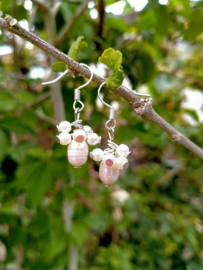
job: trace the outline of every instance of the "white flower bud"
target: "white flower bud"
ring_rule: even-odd
[[[129,149],[127,145],[123,144],[122,144],[118,146],[116,150],[117,157],[118,156],[120,156],[127,157],[130,152],[129,153]]]
[[[95,145],[101,141],[101,137],[99,136],[95,133],[92,133],[88,134],[87,140],[88,144],[93,145]]]
[[[57,124],[57,128],[59,132],[70,132],[71,130],[71,126],[70,122],[66,121],[62,121],[58,126]]]
[[[71,141],[71,135],[70,134],[66,132],[63,132],[58,135],[57,136],[59,140],[59,143],[62,145],[68,145]]]
[[[86,137],[85,131],[81,129],[76,129],[78,130],[74,130],[73,137],[74,140],[78,143],[83,143],[85,141]]]
[[[106,166],[111,167],[114,165],[116,159],[114,155],[112,154],[106,154],[105,156],[104,154],[102,161]]]
[[[115,166],[120,170],[124,170],[128,168],[129,164],[129,163],[126,157],[118,157],[117,159],[116,157]]]
[[[104,154],[102,149],[98,148],[94,149],[91,153],[90,151],[90,157],[95,161],[101,161],[103,157]]]

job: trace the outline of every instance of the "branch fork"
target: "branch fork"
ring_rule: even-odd
[[[139,103],[135,102],[130,104],[132,108],[133,108],[136,113],[136,114],[141,116],[151,112],[152,110],[152,98],[147,98],[149,99],[140,99]]]

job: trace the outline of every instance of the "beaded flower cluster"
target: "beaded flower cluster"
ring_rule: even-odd
[[[82,143],[86,140],[89,145],[96,145],[96,144],[101,142],[101,136],[99,136],[95,133],[93,131],[90,126],[84,126],[77,124],[81,122],[81,120],[77,120],[72,123],[71,123],[67,121],[62,121],[58,126],[57,124],[57,128],[60,133],[61,134],[57,135],[58,138],[61,145],[67,145],[73,140],[78,143]],[[72,134],[70,134],[71,130],[72,130],[72,126],[74,126],[78,128],[74,130]]]
[[[114,143],[115,148],[113,149],[108,148],[104,150],[100,149],[101,148],[96,148],[91,152],[90,153],[90,157],[95,161],[100,161],[104,162],[106,166],[111,167],[114,165],[120,170],[124,170],[128,168],[129,164],[127,157],[130,153],[128,146],[124,144],[121,144],[118,146]]]
[[[61,132],[57,137],[58,137],[60,144],[64,145],[68,145],[67,154],[69,162],[76,168],[79,168],[86,163],[88,156],[88,147],[87,143],[91,145],[94,145],[101,142],[101,137],[94,133],[90,126],[82,126],[81,124],[82,120],[77,120],[72,123],[71,123],[67,121],[62,121],[57,127],[58,131]],[[71,129],[72,131],[72,126],[76,127],[72,134],[70,134]]]
[[[95,161],[101,161],[99,169],[99,175],[102,182],[107,186],[109,186],[113,184],[117,181],[119,174],[119,170],[124,170],[128,168],[129,164],[127,157],[130,153],[129,149],[127,145],[123,144],[118,145],[111,141],[108,141],[108,146],[110,147],[104,150],[103,150],[99,148],[94,149],[91,153],[90,151],[90,157]]]

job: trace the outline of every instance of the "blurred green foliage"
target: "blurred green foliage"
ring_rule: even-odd
[[[101,270],[105,269],[122,270],[153,270],[157,269],[202,270],[203,264],[203,170],[202,161],[180,145],[173,143],[163,131],[150,122],[145,121],[135,115],[125,100],[109,92],[105,92],[105,100],[109,103],[113,100],[120,103],[116,118],[117,124],[115,143],[127,143],[132,151],[129,157],[130,168],[121,174],[116,186],[107,188],[102,185],[98,176],[98,166],[91,159],[80,169],[75,169],[67,162],[66,147],[59,145],[56,141],[56,127],[37,116],[43,113],[54,119],[53,99],[49,98],[34,102],[49,92],[50,88],[41,86],[41,79],[30,77],[35,67],[50,68],[50,62],[45,54],[35,47],[31,49],[19,38],[14,39],[6,31],[1,34],[0,39],[2,45],[10,45],[13,49],[13,53],[0,57],[0,157],[1,167],[0,178],[1,194],[0,240],[1,269],[9,269],[12,265],[31,270],[46,270],[66,269],[69,260],[68,245],[76,247],[79,253],[78,269]],[[120,51],[123,56],[122,66],[126,77],[137,91],[149,92],[152,97],[155,110],[167,121],[201,147],[203,147],[203,126],[196,111],[182,107],[186,87],[203,93],[203,84],[202,41],[203,36],[202,19],[203,8],[201,2],[194,2],[187,0],[169,0],[168,5],[160,5],[158,1],[150,1],[141,12],[136,12],[126,0],[122,16],[104,12],[104,7],[120,1],[95,1],[94,9],[99,11],[97,20],[90,17],[91,8],[87,8],[74,24],[59,49],[67,54],[71,45],[79,36],[83,36],[88,45],[78,53],[78,62],[98,64],[98,59],[102,52],[110,47]],[[90,126],[103,137],[101,148],[106,148],[107,133],[104,127],[108,114],[108,109],[97,107],[96,100],[98,84],[92,82],[89,86],[82,90],[82,99],[86,106],[81,116],[84,123]],[[6,0],[0,4],[3,15],[10,14],[19,20],[26,19],[31,27],[41,38],[49,39],[43,13],[34,3],[32,10],[28,11],[24,8],[25,1],[16,1]],[[62,80],[62,91],[67,121],[73,122],[74,118],[73,107],[73,90],[84,82],[83,78],[69,76]],[[56,22],[57,34],[71,20],[82,1],[62,1],[55,18],[48,18]],[[71,231],[67,234],[64,227],[63,210],[64,200],[74,206]],[[185,115],[192,117],[192,125],[185,120]],[[3,261],[2,250],[7,250],[7,255]],[[52,6],[55,1],[45,1]],[[111,75],[107,69],[107,78]]]

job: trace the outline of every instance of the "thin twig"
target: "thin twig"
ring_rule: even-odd
[[[163,185],[169,182],[179,171],[183,169],[183,166],[181,165],[178,166],[170,170],[156,182],[156,184],[161,185]]]
[[[143,118],[152,122],[169,134],[172,140],[186,147],[189,151],[203,159],[203,150],[196,145],[182,134],[175,129],[153,110],[151,102],[151,99],[144,100],[137,97],[134,92],[130,90],[123,86],[118,87],[120,88],[107,88],[117,94],[121,96],[130,103],[135,112]],[[90,72],[84,67],[79,64],[79,63],[60,51],[31,32],[26,30],[20,26],[17,22],[15,23],[14,19],[10,16],[5,18],[6,19],[0,18],[0,27],[1,27],[17,35],[30,42],[59,60],[67,64],[71,72],[71,73],[88,78],[90,78]],[[95,74],[93,76],[93,81],[94,81],[100,84],[106,79]]]
[[[55,126],[58,122],[55,119],[51,118],[43,113],[43,112],[36,110],[32,109],[30,104],[27,104],[25,103],[16,96],[12,91],[2,84],[0,84],[0,88],[1,88],[14,99],[23,107],[30,110],[41,119]]]
[[[4,69],[1,67],[0,66],[0,71],[9,76],[16,79],[23,80],[29,79],[26,75],[22,75],[14,72],[8,71]]]
[[[47,92],[45,93],[38,96],[38,97],[28,104],[30,108],[31,107],[34,106],[39,103],[40,103],[45,100],[49,98],[50,98],[51,94],[51,92]]]
[[[189,76],[184,74],[181,70],[179,70],[173,69],[173,70],[166,68],[162,66],[158,66],[158,70],[162,72],[164,72],[168,74],[176,77],[182,80],[188,84],[186,85],[190,84],[192,86],[200,89],[203,90],[203,83],[200,81],[195,80]]]
[[[58,36],[54,43],[54,46],[59,47],[64,40],[64,39],[68,37],[67,36],[71,29],[77,21],[77,20],[82,14],[86,8],[88,4],[88,2],[91,0],[88,0],[84,1],[75,13],[73,17],[68,24],[65,25],[62,29],[58,35]]]

